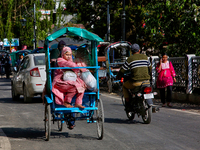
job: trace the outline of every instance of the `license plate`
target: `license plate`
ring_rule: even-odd
[[[144,99],[150,99],[154,98],[154,97],[153,93],[148,93],[150,94],[144,94]]]

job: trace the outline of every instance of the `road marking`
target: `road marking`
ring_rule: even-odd
[[[126,144],[125,144],[116,138],[111,134],[108,132],[104,133],[107,134],[107,135],[118,143],[126,149],[130,149],[130,146],[129,148]],[[131,148],[133,149],[135,149],[135,146],[132,142],[132,147]]]
[[[4,126],[0,126],[0,128],[11,127],[16,127],[13,125],[2,125]]]
[[[11,145],[8,138],[6,136],[2,129],[0,127],[0,150],[11,150]]]
[[[117,95],[115,97],[111,95],[103,93],[103,95],[101,92],[102,97],[103,96],[109,97],[114,99],[119,100],[121,101],[121,97]]]
[[[173,111],[175,111],[187,113],[191,114],[200,115],[200,113],[194,112],[193,112],[186,110],[180,109],[182,110],[174,108],[173,109],[167,108],[162,107],[162,109],[169,109]],[[120,100],[121,102],[121,97],[117,95],[113,96],[115,95],[111,95],[106,93],[101,93],[102,96],[108,97],[113,99]],[[157,105],[153,105],[158,107],[160,106]]]

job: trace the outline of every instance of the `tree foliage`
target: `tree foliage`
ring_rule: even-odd
[[[195,0],[162,0],[164,1],[156,0],[151,1],[141,0],[125,0],[126,23],[125,26],[126,36],[126,40],[132,43],[137,43],[146,50],[146,49],[151,48],[159,52],[166,51],[172,56],[182,56],[187,53],[192,53],[200,55],[200,27],[200,2]],[[32,48],[33,44],[34,34],[33,6],[34,2],[36,5],[36,24],[37,28],[36,33],[36,37],[37,41],[42,40],[51,32],[53,23],[53,12],[55,5],[55,0],[0,0],[0,38],[20,38],[20,43],[25,44]],[[63,11],[62,5],[59,5],[56,16],[58,19],[57,23],[58,27],[62,20],[61,14],[69,15],[70,14],[76,16],[72,23],[83,24],[86,29],[97,34],[104,39],[107,32],[107,4],[108,0],[60,0],[64,2],[67,10]],[[115,42],[122,39],[122,29],[121,16],[123,9],[123,0],[109,0],[110,22],[110,33],[111,41]],[[43,15],[38,11],[42,9],[45,10],[51,10],[51,15],[47,16]],[[27,19],[26,26],[22,27],[20,20],[23,18]],[[167,49],[163,49],[163,43],[167,43]]]
[[[82,23],[88,30],[93,32],[99,35],[100,37],[105,38],[105,34],[107,33],[107,0],[65,0],[66,6],[66,10],[68,14],[77,14],[77,21],[78,23]],[[146,1],[137,0],[131,1],[133,0],[126,0],[126,8],[125,6],[126,14],[126,40],[127,40],[133,43],[134,42],[142,43],[143,33],[144,35],[144,29],[142,29],[142,24],[144,21],[144,7],[142,6],[146,5]],[[122,39],[122,31],[121,16],[123,8],[122,3],[123,5],[122,0],[110,0],[109,2],[110,22],[110,26],[111,40],[114,41],[118,41]]]
[[[55,5],[55,1],[53,0],[1,0],[0,5],[0,39],[6,38],[10,39],[15,38],[19,38],[20,40],[20,44],[22,45],[26,45],[30,48],[34,47],[33,46],[34,32],[34,4],[36,5],[35,18],[36,22],[35,22],[37,29],[35,30],[36,32],[36,37],[37,41],[42,40],[46,39],[45,38],[52,29],[53,19],[53,12]],[[51,14],[49,15],[42,15],[40,10],[51,10]],[[26,19],[26,25],[23,27],[20,21],[22,18]]]
[[[200,40],[199,34],[200,17],[199,10],[200,2],[193,0],[166,0],[160,1],[156,0],[152,1],[138,0],[126,0],[125,11],[126,9],[126,23],[125,27],[126,31],[126,40],[132,43],[139,43],[145,50],[149,48],[153,48],[159,52],[166,51],[166,49],[163,49],[164,43],[167,43],[168,50],[167,48],[168,53],[172,56],[178,56],[183,55],[187,53],[192,53],[199,54]],[[101,37],[104,38],[107,31],[107,11],[106,6],[107,0],[65,0],[67,8],[67,12],[72,14],[76,13],[78,23],[84,24],[87,29],[97,34]],[[122,0],[109,0],[110,5],[111,25],[110,23],[111,39],[115,41],[121,40],[122,32],[121,24],[122,4]]]
[[[149,3],[146,8],[148,10],[148,14],[146,18],[146,26],[152,30],[150,36],[154,38],[150,39],[152,44],[155,38],[154,47],[158,48],[162,51],[167,51],[162,49],[163,42],[165,42],[169,43],[168,49],[168,53],[172,56],[183,56],[184,54],[191,53],[199,55],[200,45],[200,35],[199,37],[200,29],[199,27],[200,23],[200,16],[199,12],[200,8],[200,3],[196,1],[190,0],[182,0],[184,1],[176,0],[166,0],[162,2],[160,2],[154,1],[153,3]]]

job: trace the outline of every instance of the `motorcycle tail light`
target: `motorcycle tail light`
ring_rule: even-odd
[[[151,87],[145,87],[144,92],[147,93],[151,93],[152,89]]]
[[[124,78],[121,78],[120,82],[123,83]]]
[[[30,70],[30,75],[34,77],[40,77],[39,69],[38,68],[34,68]]]

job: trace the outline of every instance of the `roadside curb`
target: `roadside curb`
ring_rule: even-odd
[[[156,112],[158,112],[162,109],[168,109],[176,111],[183,112],[187,113],[200,115],[200,109],[195,108],[199,106],[193,107],[192,107],[193,105],[190,106],[189,104],[176,103],[172,103],[173,107],[172,108],[166,107],[162,107],[162,105],[160,101],[160,99],[156,99],[155,97],[154,101],[154,105],[152,106],[159,108],[159,111]],[[121,101],[121,96],[116,93],[112,93],[102,92],[100,94],[103,96],[109,97],[114,99],[117,100]]]
[[[0,129],[0,150],[11,150],[11,145],[8,138],[7,137],[1,128]]]

